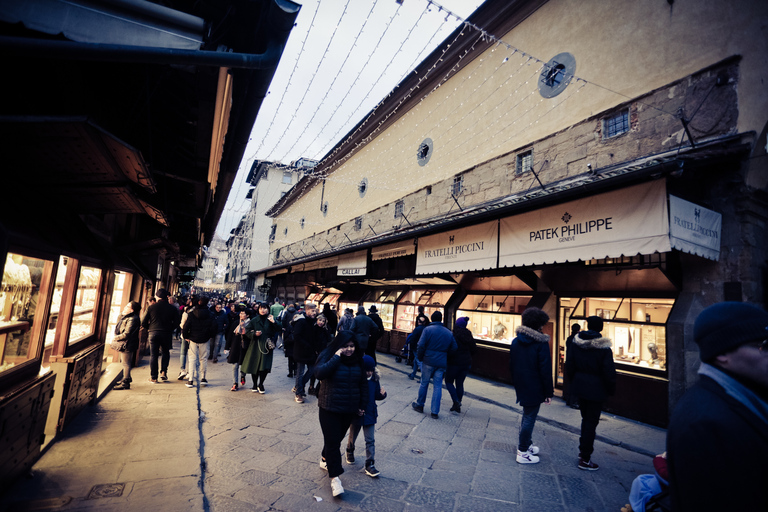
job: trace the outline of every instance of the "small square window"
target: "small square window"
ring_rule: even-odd
[[[284,171],[282,181],[282,183],[287,184],[291,184],[292,182],[292,173],[289,171]]]
[[[354,226],[354,230],[356,231],[360,231],[362,228],[362,217],[359,217],[355,219]]]
[[[426,195],[431,195],[432,191],[432,187],[431,185],[426,187]]]
[[[612,116],[603,119],[603,139],[606,139],[614,137],[629,131],[629,110],[626,109]]]
[[[398,218],[402,216],[403,215],[404,201],[400,200],[401,201],[396,201],[395,206],[394,218]]]
[[[454,177],[451,190],[452,195],[457,196],[461,194],[463,190],[463,175],[459,175]]]
[[[516,168],[516,174],[519,175],[523,173],[532,169],[533,165],[533,157],[532,150],[528,150],[517,155]]]

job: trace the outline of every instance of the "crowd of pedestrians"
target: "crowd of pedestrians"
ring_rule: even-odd
[[[217,363],[222,351],[233,368],[232,391],[238,391],[251,375],[253,393],[266,394],[265,379],[271,371],[275,349],[284,350],[296,403],[305,404],[308,395],[316,395],[323,443],[319,466],[328,472],[333,496],[343,494],[342,463],[355,464],[355,444],[362,429],[365,443],[365,474],[378,477],[375,461],[376,402],[386,398],[376,361],[376,344],[385,331],[376,307],[343,310],[340,316],[326,303],[321,314],[314,303],[297,304],[230,302],[199,297],[176,301],[160,288],[143,313],[136,302],[127,304],[116,326],[112,347],[120,347],[123,378],[113,389],[130,390],[130,369],[142,333],[147,336],[150,350],[150,382],[167,381],[173,333],[181,338],[180,377],[188,387],[205,386],[208,360]],[[701,354],[700,382],[688,391],[673,414],[668,437],[668,451],[654,459],[656,475],[642,475],[634,482],[627,510],[641,510],[649,500],[669,500],[677,510],[704,510],[711,500],[695,490],[703,481],[714,485],[727,481],[729,490],[738,490],[738,510],[757,510],[768,502],[767,490],[760,485],[768,474],[768,400],[768,347],[768,312],[742,303],[721,303],[706,309],[696,321],[693,334]],[[412,371],[407,378],[414,379],[421,370],[420,384],[411,408],[423,414],[431,382],[430,417],[439,419],[443,380],[452,400],[451,411],[460,415],[465,382],[477,347],[466,316],[457,318],[452,331],[445,325],[440,311],[434,311],[428,320],[421,307],[412,333],[407,336],[404,354]],[[586,330],[574,323],[567,341],[564,373],[566,405],[580,410],[582,420],[576,467],[591,472],[600,468],[591,458],[604,401],[615,392],[616,380],[611,340],[603,334],[603,319],[593,316],[586,318]],[[533,441],[533,432],[541,404],[549,404],[554,396],[550,339],[543,331],[550,317],[538,307],[526,308],[509,349],[509,369],[517,400],[523,411],[519,429],[516,462],[531,465],[540,461],[540,449]],[[729,476],[723,471],[714,471],[708,461],[716,459],[749,469]],[[723,507],[736,503],[732,494],[722,503]],[[726,439],[731,447],[721,448]]]

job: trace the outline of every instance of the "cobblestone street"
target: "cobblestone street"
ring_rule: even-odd
[[[79,417],[33,468],[33,477],[22,481],[2,499],[3,510],[132,511],[136,510],[191,511],[323,511],[346,510],[389,511],[617,511],[626,503],[631,482],[638,474],[652,472],[651,453],[664,450],[664,431],[606,414],[600,424],[594,457],[601,470],[588,472],[577,469],[579,412],[568,408],[558,399],[543,408],[534,432],[534,441],[541,449],[541,463],[521,466],[515,462],[519,412],[512,387],[469,377],[461,414],[449,412],[450,396],[444,390],[439,420],[429,417],[429,398],[423,415],[410,409],[419,383],[406,378],[407,367],[388,355],[378,354],[383,386],[389,397],[380,403],[376,436],[376,464],[382,475],[373,479],[363,473],[364,447],[362,436],[358,439],[357,464],[345,465],[342,481],[346,492],[340,499],[332,497],[327,473],[318,467],[322,441],[315,398],[310,396],[304,404],[294,403],[286,360],[278,350],[273,371],[265,382],[266,394],[250,393],[250,376],[245,388],[231,393],[231,364],[208,364],[208,387],[189,389],[176,380],[154,385],[147,382],[148,365],[135,369],[131,391],[111,391]],[[170,376],[177,376],[178,359],[172,358]],[[98,485],[106,485],[110,492],[99,492]]]

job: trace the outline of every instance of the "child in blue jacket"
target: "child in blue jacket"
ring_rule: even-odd
[[[366,446],[365,472],[368,476],[377,477],[380,473],[375,467],[374,463],[375,451],[375,444],[374,433],[378,414],[376,400],[384,400],[388,394],[380,387],[380,374],[376,366],[376,362],[370,355],[364,355],[363,360],[363,367],[366,372],[368,383],[368,397],[364,415],[354,420],[350,426],[348,444],[346,451],[346,463],[355,464],[354,452],[355,448],[355,441],[362,427]]]

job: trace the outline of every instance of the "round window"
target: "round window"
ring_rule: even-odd
[[[433,152],[433,142],[430,138],[426,138],[419,146],[417,150],[417,161],[420,166],[425,166],[429,161]]]
[[[323,203],[322,210],[323,216],[327,216],[329,204],[327,200]]]
[[[303,216],[300,221],[300,225],[301,229],[303,229],[305,225],[305,219]]]
[[[545,64],[539,78],[539,91],[542,97],[547,98],[551,98],[560,94],[569,84],[575,74],[576,68],[575,58],[569,52],[564,52],[557,55]]]
[[[362,199],[364,197],[368,189],[368,182],[367,178],[363,178],[359,184],[358,187],[359,195]]]

